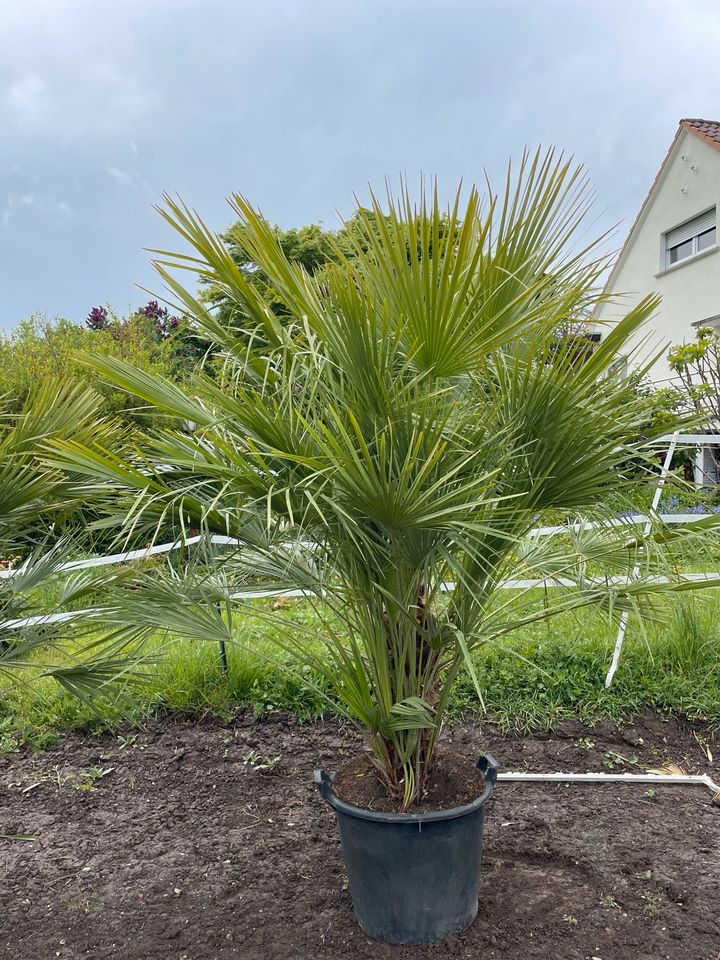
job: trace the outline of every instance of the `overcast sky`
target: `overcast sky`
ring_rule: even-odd
[[[232,222],[224,197],[233,190],[244,192],[271,219],[286,227],[320,220],[334,227],[337,211],[352,212],[352,194],[369,182],[381,186],[385,176],[436,174],[447,193],[459,178],[480,181],[484,168],[496,174],[527,145],[557,144],[586,165],[597,194],[598,227],[623,220],[618,243],[634,217],[682,117],[720,118],[720,75],[715,68],[720,42],[720,3],[709,0],[377,0],[0,0],[0,327],[9,328],[36,311],[82,321],[92,305],[110,303],[121,312],[144,301],[135,284],[158,288],[143,247],[177,245],[152,208],[162,191],[177,192],[219,230]]]

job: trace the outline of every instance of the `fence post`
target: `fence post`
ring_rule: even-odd
[[[653,498],[650,514],[644,527],[644,536],[648,535],[652,528],[652,519],[658,508],[664,484],[669,472],[679,435],[679,431],[675,431],[671,438]],[[621,616],[618,632],[613,653],[612,661],[605,680],[605,687],[609,689],[618,667],[629,617],[629,611],[624,611]],[[640,567],[637,563],[633,570],[631,579],[635,579],[640,571]]]

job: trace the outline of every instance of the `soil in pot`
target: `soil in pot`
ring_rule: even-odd
[[[480,770],[466,759],[450,751],[437,752],[422,797],[406,812],[419,814],[456,808],[471,803],[480,796],[484,788],[484,779]],[[401,813],[401,802],[390,797],[368,755],[359,755],[339,768],[333,781],[333,791],[337,797],[347,803],[362,809],[380,812]]]

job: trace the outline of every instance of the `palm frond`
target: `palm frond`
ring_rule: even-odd
[[[444,208],[436,185],[423,185],[414,200],[407,185],[358,211],[349,243],[321,273],[311,276],[286,256],[273,229],[243,196],[230,200],[239,221],[235,242],[266,279],[267,292],[249,282],[221,239],[184,203],[166,197],[162,215],[188,245],[189,253],[156,252],[156,265],[173,298],[215,346],[224,364],[219,381],[200,374],[188,387],[148,379],[120,362],[103,363],[102,376],[170,415],[165,428],[125,446],[63,439],[54,443],[49,463],[112,497],[108,512],[128,530],[158,530],[163,522],[233,535],[242,546],[219,562],[209,557],[179,581],[143,582],[110,616],[156,628],[165,622],[186,637],[232,639],[232,608],[270,617],[252,598],[262,589],[297,589],[328,616],[313,642],[303,630],[284,630],[276,640],[284,654],[316,671],[349,715],[369,729],[369,744],[385,782],[407,806],[421,789],[452,682],[480,643],[563,611],[601,605],[612,617],[666,592],[691,588],[675,576],[658,576],[671,547],[668,531],[638,537],[610,527],[567,537],[561,545],[526,542],[532,528],[551,515],[556,522],[595,512],[609,493],[633,488],[624,466],[630,455],[649,463],[643,399],[613,372],[618,355],[633,356],[644,323],[658,304],[654,297],[644,300],[613,328],[584,364],[558,344],[558,332],[604,298],[598,287],[606,261],[597,244],[578,239],[591,201],[585,174],[564,157],[541,151],[524,156],[498,193],[459,189]],[[563,587],[541,610],[529,595],[509,598],[502,585],[522,576],[552,578]],[[185,290],[177,273],[210,282],[231,308],[220,315]],[[172,418],[192,419],[195,429],[187,433]]]

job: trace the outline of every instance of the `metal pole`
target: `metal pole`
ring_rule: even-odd
[[[218,642],[219,646],[219,654],[221,667],[223,675],[227,677],[229,672],[225,640],[221,638]],[[219,601],[216,605],[216,609],[219,617],[222,621],[222,607]]]
[[[228,676],[229,671],[226,650],[225,641],[220,639],[219,644],[219,648],[220,660],[222,671],[225,676]]]

